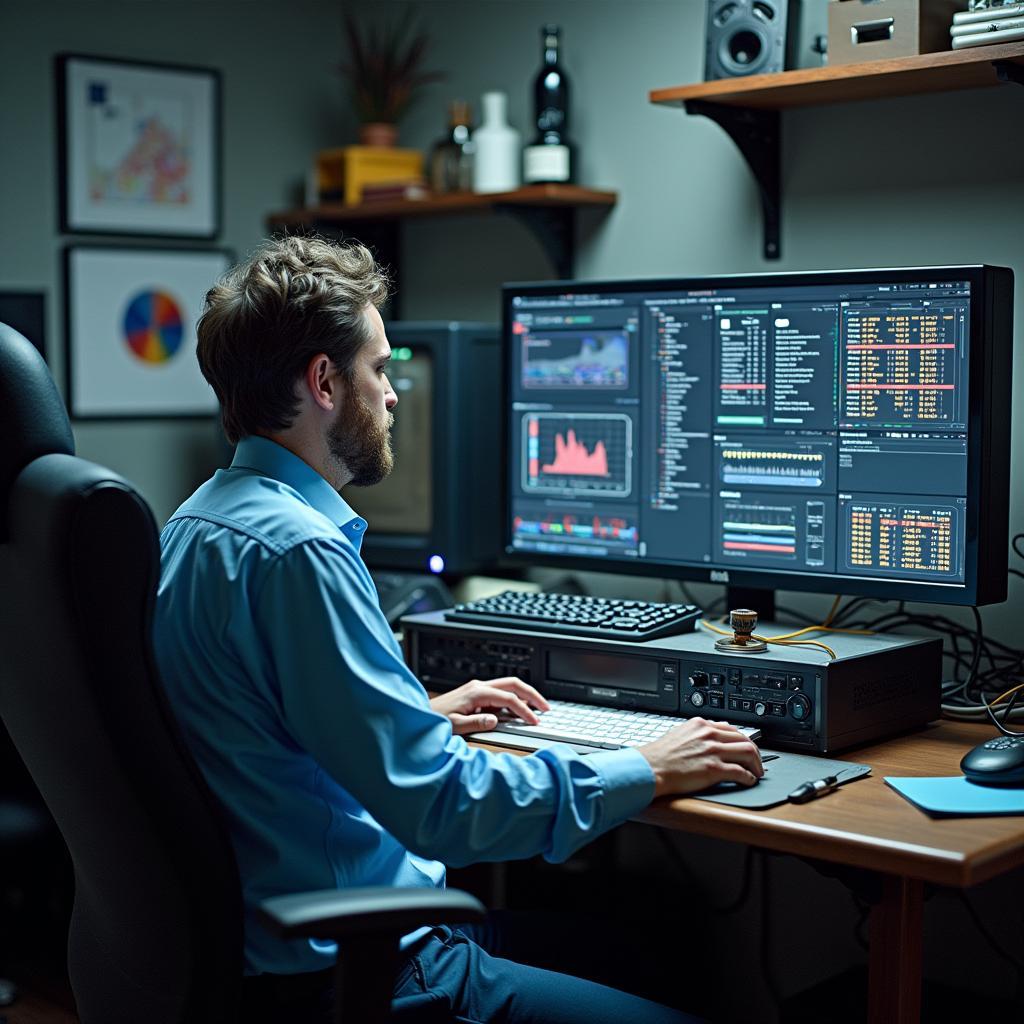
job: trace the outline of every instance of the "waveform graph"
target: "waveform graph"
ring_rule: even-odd
[[[625,414],[561,413],[529,413],[522,420],[523,448],[522,484],[526,493],[551,493],[566,496],[599,496],[626,498],[632,491],[632,420]]]
[[[720,477],[723,484],[729,486],[749,486],[819,488],[823,486],[825,479],[825,459],[823,451],[788,449],[770,450],[754,449],[743,446],[725,446],[720,453]]]
[[[558,330],[546,334],[528,333],[522,336],[522,387],[533,390],[563,389],[582,390],[626,390],[629,386],[629,340],[625,331],[612,329]]]

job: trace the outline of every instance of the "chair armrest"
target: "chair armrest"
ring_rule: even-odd
[[[363,887],[343,890],[324,890],[269,898],[260,904],[258,915],[262,923],[281,938],[315,938],[339,941],[358,935],[364,936],[387,934],[400,936],[422,926],[446,923],[463,923],[483,919],[486,909],[476,898],[461,890],[418,887]]]

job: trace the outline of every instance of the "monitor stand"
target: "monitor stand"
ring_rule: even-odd
[[[729,585],[726,590],[726,616],[732,609],[750,609],[756,612],[761,622],[773,622],[775,618],[775,591],[771,589],[737,586]]]

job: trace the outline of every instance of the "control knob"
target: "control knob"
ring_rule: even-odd
[[[699,708],[703,706],[706,700],[705,693],[699,690],[697,690],[690,694],[690,701],[693,706]]]
[[[789,711],[791,716],[798,721],[805,721],[810,717],[811,709],[811,703],[808,697],[801,693],[796,693],[789,699]]]
[[[767,707],[765,703],[761,702],[757,702],[754,706],[754,711],[756,715],[760,716],[764,716],[767,711]]]

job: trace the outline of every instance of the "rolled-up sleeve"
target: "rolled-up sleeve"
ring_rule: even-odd
[[[604,751],[583,757],[567,746],[555,746],[527,757],[472,748],[452,732],[449,720],[431,709],[426,692],[407,667],[379,609],[370,579],[356,552],[340,538],[337,542],[319,539],[296,546],[272,561],[256,595],[254,612],[273,668],[265,683],[294,742],[309,752],[379,823],[414,853],[455,865],[541,855],[556,862],[642,809],[653,797],[655,778],[645,758],[635,750]]]

